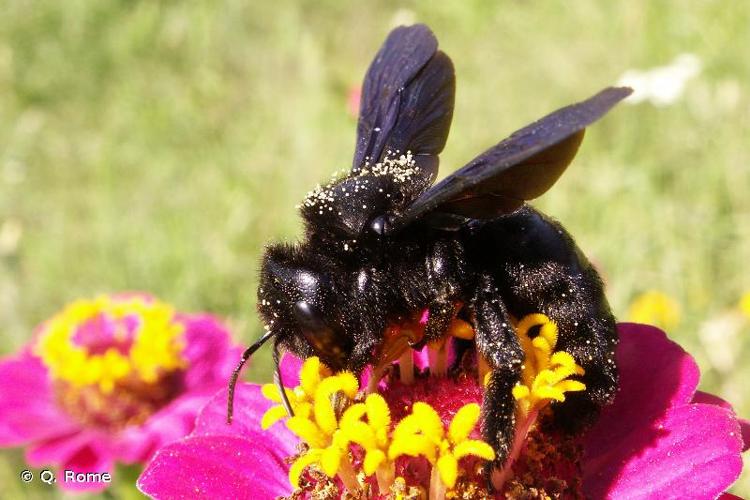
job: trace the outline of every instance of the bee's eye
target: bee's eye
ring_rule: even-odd
[[[323,358],[330,367],[335,368],[343,366],[344,361],[345,349],[344,340],[337,335],[335,330],[330,327],[324,320],[322,313],[317,307],[305,301],[297,301],[293,307],[293,313],[302,334],[317,353],[317,354]]]
[[[293,311],[294,316],[298,324],[303,330],[307,330],[313,332],[319,332],[328,328],[323,320],[321,312],[313,305],[305,301],[299,301],[294,304]]]

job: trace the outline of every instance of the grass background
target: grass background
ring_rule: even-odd
[[[669,334],[695,355],[704,373],[702,387],[730,399],[744,416],[750,415],[749,367],[742,362],[750,350],[749,328],[732,332],[720,326],[750,284],[747,265],[750,260],[750,2],[631,0],[627,2],[559,1],[354,2],[277,0],[273,2],[0,0],[0,353],[11,353],[28,341],[34,326],[74,298],[121,290],[147,290],[185,310],[207,310],[227,317],[238,339],[247,343],[261,332],[254,309],[258,257],[266,241],[295,238],[301,230],[294,206],[315,183],[351,162],[355,120],[347,112],[347,93],[358,84],[373,54],[394,23],[418,21],[429,23],[456,65],[458,89],[454,124],[442,162],[444,175],[517,128],[557,107],[582,99],[615,82],[626,69],[664,65],[685,51],[698,55],[704,71],[688,84],[683,99],[669,107],[622,106],[590,130],[574,166],[536,206],[562,221],[605,274],[613,309],[623,320],[633,296],[650,288],[662,289],[682,306],[681,323]],[[58,496],[49,487],[21,484],[22,452],[4,450],[0,456],[0,480],[5,498]],[[248,377],[266,378],[269,355],[258,355]],[[122,481],[108,496],[129,497],[135,492]],[[750,496],[747,472],[733,491]]]

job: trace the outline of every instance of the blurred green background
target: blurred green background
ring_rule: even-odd
[[[732,401],[740,414],[750,415],[748,322],[739,315],[737,303],[750,286],[750,51],[750,2],[631,0],[627,2],[559,1],[354,2],[277,0],[272,2],[1,0],[0,14],[0,353],[12,353],[28,341],[35,326],[75,298],[122,290],[147,290],[185,310],[206,310],[226,316],[243,344],[261,333],[254,308],[258,258],[266,241],[298,238],[301,229],[294,207],[314,184],[351,162],[355,122],[346,102],[391,26],[418,21],[429,23],[456,66],[458,88],[454,124],[442,162],[443,176],[517,128],[558,107],[586,97],[617,80],[625,71],[667,65],[683,52],[695,54],[703,68],[671,106],[623,105],[590,130],[573,168],[535,205],[563,222],[604,275],[615,314],[627,320],[630,303],[645,290],[659,289],[680,306],[669,334],[696,357],[703,371],[702,387]],[[21,484],[22,452],[0,453],[0,480],[5,498],[58,495],[45,487]],[[248,378],[267,379],[268,352],[254,359]],[[750,474],[746,473],[732,491],[750,496]],[[119,485],[108,496],[133,496],[132,488]]]

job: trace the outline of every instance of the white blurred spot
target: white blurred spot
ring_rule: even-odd
[[[682,96],[687,82],[698,75],[703,67],[699,58],[693,54],[686,53],[678,56],[668,65],[656,67],[648,70],[627,70],[618,81],[618,85],[631,87],[635,90],[632,95],[627,98],[625,102],[632,104],[648,101],[656,106],[666,106],[674,103]]]
[[[734,311],[723,313],[704,322],[701,326],[699,332],[699,338],[705,350],[706,355],[713,368],[722,373],[730,373],[735,369],[738,359],[738,338],[746,321],[741,313]]]
[[[405,8],[400,8],[394,12],[389,24],[393,27],[403,26],[401,25],[407,26],[415,24],[416,20],[416,14],[413,10]]]
[[[20,221],[13,219],[7,219],[0,226],[0,256],[8,256],[14,254],[16,251],[23,232],[23,227]]]

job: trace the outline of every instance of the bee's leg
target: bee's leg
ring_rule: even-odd
[[[561,327],[557,349],[567,351],[584,368],[585,373],[581,378],[586,387],[584,391],[566,394],[566,400],[562,403],[553,405],[554,419],[555,426],[569,433],[577,433],[589,426],[598,418],[601,408],[613,400],[618,384],[618,375],[614,357],[616,338],[616,327],[613,317],[578,318],[567,332]],[[558,316],[557,320],[564,324],[565,320]],[[549,315],[554,320],[556,315]]]
[[[369,364],[373,363],[373,354],[377,349],[383,335],[375,330],[371,332],[363,334],[361,332],[355,340],[355,344],[347,364],[346,369],[354,373],[359,377],[362,372]]]
[[[425,330],[425,340],[429,342],[441,339],[446,333],[455,314],[455,302],[462,295],[460,283],[466,282],[466,262],[463,248],[458,242],[440,240],[432,248],[427,263],[427,285],[432,294],[431,301],[428,307],[429,315]]]
[[[459,242],[451,240],[440,240],[435,243],[430,250],[426,263],[425,289],[429,291],[428,315],[423,337],[411,345],[413,349],[419,350],[426,345],[431,344],[429,351],[430,359],[430,370],[432,375],[443,376],[448,373],[449,365],[446,335],[456,312],[456,304],[462,296],[462,285],[466,280],[466,261],[463,247]]]
[[[576,275],[559,268],[547,278],[548,287],[545,296],[544,312],[558,325],[558,342],[555,350],[568,352],[586,370],[581,379],[586,386],[584,391],[566,394],[565,402],[552,405],[554,416],[553,422],[556,427],[571,434],[578,433],[596,421],[602,407],[613,400],[618,386],[618,375],[614,357],[617,340],[616,323],[605,298],[599,278],[591,271]]]
[[[516,266],[512,280],[524,286],[516,286],[513,293],[507,293],[517,304],[509,303],[511,310],[524,311],[520,314],[539,312],[546,314],[558,326],[558,340],[555,350],[568,352],[586,371],[580,380],[587,386],[585,391],[567,393],[565,402],[552,405],[555,426],[569,433],[579,432],[595,421],[602,407],[613,399],[617,388],[618,379],[614,356],[617,334],[615,320],[611,313],[603,292],[603,287],[593,268],[585,264],[575,269],[556,263],[548,263],[537,266]]]
[[[412,345],[412,348],[419,350],[426,344],[435,343],[428,346],[428,351],[430,370],[430,374],[439,377],[447,375],[449,370],[448,340],[446,336],[454,316],[455,308],[453,300],[441,298],[431,303],[428,308],[429,315],[424,330],[424,337],[417,343]]]
[[[454,303],[450,300],[443,299],[432,303],[428,308],[429,315],[425,327],[425,340],[428,342],[440,339],[445,335],[450,325],[454,315]]]
[[[483,416],[483,437],[492,446],[496,453],[496,460],[493,466],[503,466],[513,445],[515,426],[515,401],[512,395],[512,388],[519,381],[524,354],[512,325],[505,305],[501,299],[492,279],[488,276],[481,276],[479,280],[477,290],[471,304],[471,311],[473,316],[478,354],[484,357],[492,369],[488,385],[485,389],[482,412]]]

